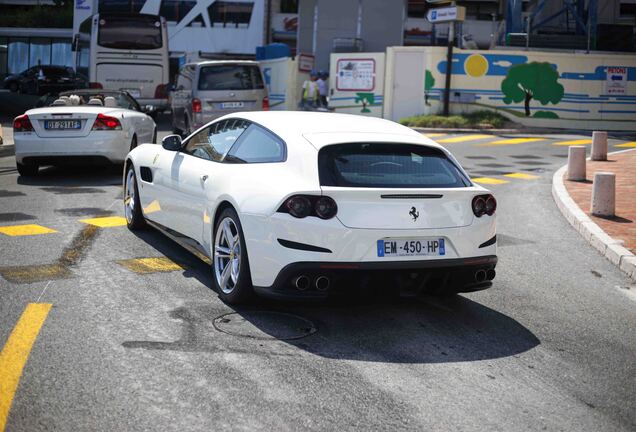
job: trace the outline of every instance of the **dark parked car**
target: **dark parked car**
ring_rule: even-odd
[[[4,80],[4,88],[8,89],[13,92],[18,92],[37,95],[42,95],[51,92],[56,92],[81,88],[86,88],[88,85],[88,80],[80,74],[76,74],[72,68],[64,66],[34,66],[18,74],[14,74],[7,76]]]

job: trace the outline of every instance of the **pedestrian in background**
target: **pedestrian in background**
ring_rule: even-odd
[[[302,88],[302,93],[301,108],[305,110],[313,110],[318,107],[319,99],[319,90],[317,81],[318,75],[313,69],[310,73],[310,79],[304,81]]]
[[[327,108],[328,104],[327,98],[328,90],[328,78],[329,74],[325,71],[319,71],[319,77],[317,81],[319,92],[319,105],[324,108]]]

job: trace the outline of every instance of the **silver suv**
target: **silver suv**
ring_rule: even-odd
[[[253,61],[204,61],[202,62],[185,64],[179,71],[174,89],[171,94],[172,123],[174,132],[183,135],[188,135],[193,131],[212,120],[229,113],[243,111],[269,110],[269,100],[258,63]]]

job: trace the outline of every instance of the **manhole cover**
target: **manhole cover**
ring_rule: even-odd
[[[292,314],[269,311],[248,311],[239,313],[230,313],[217,317],[213,322],[215,328],[219,331],[231,335],[264,340],[287,340],[303,338],[318,331],[312,322],[304,318]]]

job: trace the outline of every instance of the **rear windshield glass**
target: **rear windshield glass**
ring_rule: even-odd
[[[98,45],[107,48],[117,49],[144,50],[156,49],[162,47],[162,34],[160,18],[158,16],[146,15],[138,15],[134,16],[106,16],[100,17],[98,35]]]
[[[394,143],[353,143],[327,146],[320,150],[318,159],[320,180],[322,186],[385,188],[449,188],[470,186],[469,180],[442,151],[424,146]]]
[[[264,87],[260,72],[258,66],[246,65],[219,65],[215,66],[210,66],[202,67],[200,71],[198,86],[199,90],[207,91],[228,90],[244,90],[263,89]]]

